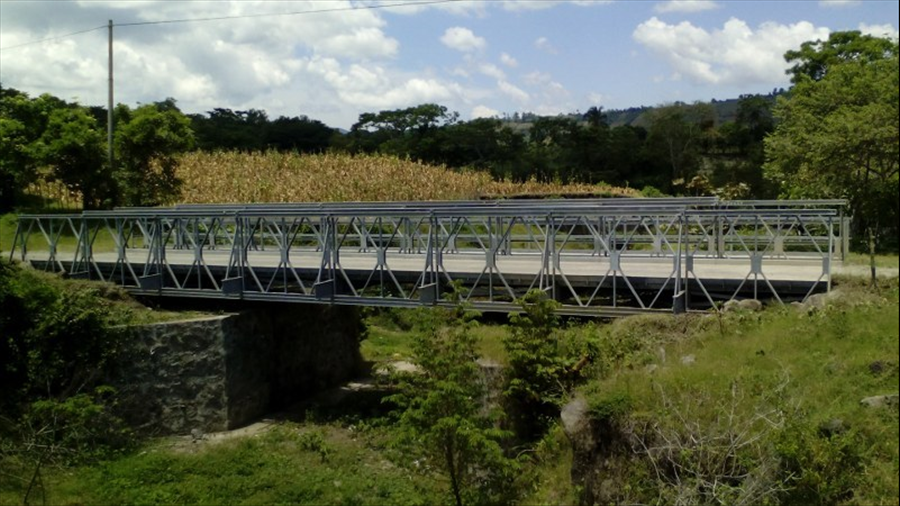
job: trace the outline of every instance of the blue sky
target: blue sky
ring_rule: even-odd
[[[614,109],[674,102],[734,98],[743,93],[763,93],[789,85],[782,54],[807,40],[824,39],[833,31],[854,30],[897,38],[898,0],[831,1],[633,1],[455,0],[424,3],[416,0],[211,1],[4,1],[0,2],[0,83],[35,95],[46,92],[88,105],[105,105],[107,80],[107,24],[156,23],[115,27],[116,101],[132,105],[174,97],[185,112],[204,112],[216,107],[265,109],[271,117],[305,115],[335,127],[349,128],[361,113],[437,102],[467,119],[528,111],[548,115],[586,110],[592,106]],[[231,19],[171,23],[167,21],[218,17]],[[74,36],[70,33],[97,28]]]

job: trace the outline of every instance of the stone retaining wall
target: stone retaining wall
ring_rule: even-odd
[[[116,382],[122,395],[122,412],[126,419],[141,432],[153,434],[186,434],[195,429],[207,432],[231,429],[247,423],[273,409],[282,407],[355,376],[360,372],[362,362],[359,350],[359,341],[363,327],[356,309],[336,306],[292,306],[258,309],[192,320],[161,323],[135,327],[131,347],[119,364],[120,375]]]

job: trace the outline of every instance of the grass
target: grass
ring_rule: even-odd
[[[415,309],[371,309],[366,317],[367,337],[361,344],[361,352],[365,360],[375,362],[383,362],[403,360],[410,360],[413,355],[412,346],[415,333],[415,322],[421,310]],[[475,326],[473,331],[478,339],[478,349],[481,357],[502,364],[506,363],[506,354],[501,341],[509,332],[507,327],[503,325],[484,324]]]
[[[306,423],[282,422],[268,431],[248,437],[216,443],[199,443],[187,448],[174,449],[161,442],[150,444],[141,451],[94,466],[47,470],[44,477],[47,504],[147,505],[184,504],[212,505],[229,504],[264,505],[297,504],[321,505],[368,504],[424,505],[441,502],[442,498],[433,479],[417,471],[412,459],[392,461],[384,447],[384,430],[370,428],[364,431],[333,425],[314,425]],[[8,483],[0,488],[0,504],[20,504],[23,496],[22,487]]]
[[[876,268],[896,268],[900,267],[900,256],[893,254],[879,254],[875,256]],[[857,265],[870,266],[870,257],[868,254],[855,252],[850,252],[844,262],[851,265]]]
[[[798,450],[807,457],[805,473],[818,473],[818,477],[803,476],[820,488],[840,474],[852,482],[852,495],[836,496],[842,504],[896,504],[898,495],[898,420],[896,408],[878,410],[862,406],[860,400],[869,396],[898,393],[898,303],[896,277],[876,294],[859,287],[847,287],[848,294],[823,310],[807,311],[788,307],[771,309],[762,313],[731,314],[684,339],[664,345],[665,353],[654,353],[652,362],[621,370],[608,378],[593,382],[587,390],[595,407],[619,398],[630,399],[633,419],[648,419],[659,425],[686,431],[695,422],[703,434],[750,425],[760,413],[770,413],[772,423],[782,423],[778,428],[753,426],[752,430],[767,445],[785,445],[785,438],[801,438],[808,447]],[[834,456],[836,440],[821,440],[820,428],[839,419],[850,456],[863,462],[860,472],[816,467]],[[737,417],[725,428],[722,415],[733,409]],[[681,360],[690,355],[693,361]]]
[[[572,324],[566,332],[589,339],[598,338],[601,361],[590,369],[597,375],[583,390],[597,413],[625,398],[631,419],[653,426],[682,430],[690,423],[702,428],[699,437],[738,426],[764,410],[782,425],[776,430],[760,431],[759,424],[745,424],[751,431],[759,431],[764,451],[771,452],[793,440],[801,444],[801,462],[823,488],[828,480],[852,484],[852,494],[833,501],[839,504],[898,504],[898,411],[861,407],[863,397],[897,392],[900,350],[898,331],[898,280],[894,277],[873,291],[863,282],[846,281],[842,296],[824,309],[802,310],[792,307],[772,307],[761,313],[739,312],[722,315],[642,316],[618,320],[610,324]],[[172,445],[171,440],[160,440],[97,465],[45,469],[42,475],[47,504],[446,504],[446,484],[436,480],[419,458],[394,444],[392,426],[358,416],[332,421],[281,422],[267,432],[222,442]],[[521,504],[573,504],[579,501],[580,488],[571,482],[573,451],[562,429],[557,425],[527,453],[532,457],[520,483]],[[377,361],[409,359],[417,310],[370,310],[365,318],[370,332],[361,345],[365,359]],[[631,474],[612,486],[632,492],[634,501],[646,503],[672,498],[649,472]],[[28,469],[9,459],[0,462],[0,505],[22,503],[24,483],[6,477],[29,476]],[[476,327],[482,356],[505,363],[502,339],[510,330],[504,325],[485,323]],[[833,438],[822,438],[819,427],[839,419],[846,432]],[[835,465],[836,450],[848,453],[852,465]],[[731,408],[738,418],[730,426],[726,416]],[[805,504],[789,495],[784,504]]]

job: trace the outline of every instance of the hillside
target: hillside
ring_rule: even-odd
[[[657,106],[636,106],[623,109],[603,109],[609,127],[616,127],[626,125],[648,127],[647,114]],[[733,98],[722,100],[712,99],[709,103],[713,108],[716,114],[716,124],[720,125],[726,123],[734,121],[740,98]],[[527,113],[516,113],[504,120],[504,124],[518,131],[527,131],[531,123],[539,116]],[[764,97],[774,102],[777,96],[784,94],[784,89],[772,91]],[[569,113],[560,116],[582,121],[582,113]]]
[[[860,401],[885,394],[896,396],[898,377],[898,279],[885,280],[875,292],[855,278],[840,279],[835,294],[803,307],[774,306],[763,311],[697,315],[631,317],[608,323],[568,321],[553,332],[563,343],[589,342],[593,358],[585,370],[586,382],[570,396],[561,421],[554,424],[543,438],[521,450],[513,504],[572,504],[580,501],[619,504],[895,504],[898,496],[898,422],[896,400],[881,407]],[[40,490],[48,504],[448,504],[445,479],[414,445],[401,442],[395,418],[376,400],[357,399],[337,405],[332,402],[308,404],[234,433],[169,438],[145,442],[140,448],[112,456],[102,462],[42,469]],[[420,312],[384,311],[368,317],[369,334],[362,347],[367,359],[378,361],[416,360],[410,346]],[[513,326],[486,321],[474,328],[482,356],[504,365],[510,359],[502,344]],[[28,481],[1,480],[0,504],[20,504]],[[0,458],[0,470],[7,476],[23,476],[30,470],[13,457]],[[571,406],[583,401],[581,419],[592,435],[580,438]]]

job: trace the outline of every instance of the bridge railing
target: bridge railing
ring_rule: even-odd
[[[371,203],[199,206],[85,212],[78,215],[22,215],[19,220],[12,256],[69,275],[113,282],[145,294],[404,306],[436,303],[451,284],[459,285],[465,299],[488,308],[504,308],[533,288],[545,290],[572,312],[632,308],[644,310],[684,309],[712,304],[724,297],[750,293],[782,300],[783,284],[793,282],[776,271],[786,265],[814,266],[803,281],[810,291],[830,287],[830,264],[840,253],[843,229],[840,211],[834,203],[758,205],[724,203],[713,199],[582,200],[439,203]],[[729,285],[715,269],[731,268]]]

